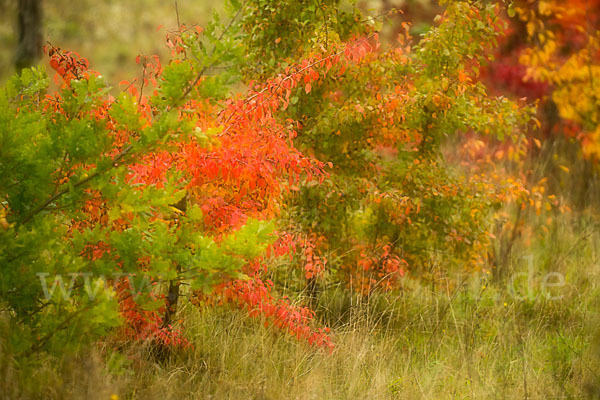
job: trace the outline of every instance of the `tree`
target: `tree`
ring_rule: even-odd
[[[380,45],[376,31],[378,21],[357,15],[335,14],[340,2],[309,2],[302,11],[280,9],[275,1],[250,1],[243,3],[251,12],[245,13],[243,31],[252,38],[245,42],[247,58],[242,69],[248,82],[262,77],[263,69],[253,69],[254,60],[276,52],[286,59],[284,65],[299,57],[309,58],[305,65],[315,78],[306,81],[303,91],[292,91],[285,115],[302,125],[295,142],[298,148],[324,162],[331,162],[333,167],[323,184],[301,187],[298,195],[292,197],[286,213],[288,231],[305,254],[297,259],[296,277],[307,278],[305,285],[310,289],[318,278],[324,284],[341,282],[366,295],[378,288],[393,290],[406,270],[419,274],[431,264],[443,262],[442,272],[457,266],[477,269],[486,268],[485,252],[489,248],[493,210],[508,199],[525,196],[523,184],[508,175],[462,174],[445,160],[441,150],[443,142],[467,136],[522,146],[523,132],[532,112],[501,96],[493,97],[477,79],[480,69],[491,57],[492,50],[504,29],[499,7],[478,2],[449,1],[445,13],[437,18],[438,24],[418,42],[409,35],[410,24],[403,21],[398,41],[386,48]],[[312,49],[329,47],[352,36],[368,37],[365,48],[339,75],[331,74],[327,62],[318,63],[319,51]],[[284,36],[272,24],[304,29]],[[278,9],[275,20],[264,21],[263,10]],[[315,39],[303,43],[297,39],[307,36]],[[254,26],[265,27],[258,34],[253,31]]]
[[[41,0],[18,0],[17,29],[18,27],[18,43],[15,55],[15,66],[17,71],[33,66],[42,55],[43,37],[42,39],[43,21],[43,13]]]

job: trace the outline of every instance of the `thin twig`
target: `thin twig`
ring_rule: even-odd
[[[32,346],[29,350],[25,355],[26,357],[31,355],[40,350],[52,337],[56,333],[60,330],[64,329],[76,316],[88,310],[92,306],[87,306],[73,313],[61,323],[57,327],[40,339],[36,345]]]
[[[292,72],[283,78],[275,88],[275,89],[279,89],[282,87],[283,83],[293,78],[293,76],[301,73],[308,69],[320,64],[329,59],[334,58],[344,53],[347,47],[338,52],[328,55],[313,62],[304,67]],[[266,87],[261,90],[255,93],[249,97],[244,101],[246,105],[253,100],[258,96],[267,91],[274,89],[271,87]],[[354,43],[365,42],[375,35],[371,35],[366,38],[359,39]],[[228,118],[224,121],[224,125],[228,124],[235,113],[231,113]],[[277,93],[275,92],[265,99],[265,102],[273,98]],[[247,113],[254,111],[259,105],[257,104],[251,109],[246,112]],[[229,129],[232,125],[228,125],[227,128],[220,134],[225,134]]]
[[[174,1],[175,5],[175,9],[177,22],[178,29],[179,31],[181,26],[180,21],[180,17],[178,8],[178,4],[177,0]]]
[[[20,225],[23,225],[30,221],[34,216],[48,207],[52,203],[59,198],[70,191],[70,188],[66,188],[54,194],[28,214],[20,223]],[[111,169],[117,166],[119,161],[124,157],[131,151],[133,147],[132,145],[127,145],[112,161]],[[96,171],[87,177],[79,181],[72,186],[74,188],[80,187],[98,176],[105,171]]]
[[[198,83],[203,76],[206,70],[213,67],[212,64],[203,67],[198,73],[193,81],[186,89],[177,101],[178,102],[182,100],[190,94],[193,89]],[[219,42],[229,30],[235,21],[241,13],[244,7],[243,4],[238,11],[230,21],[226,28],[223,30],[217,39],[217,42]]]

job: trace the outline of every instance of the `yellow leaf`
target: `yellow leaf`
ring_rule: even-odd
[[[535,28],[535,25],[533,21],[528,21],[526,25],[527,33],[528,31],[529,36],[533,36]]]

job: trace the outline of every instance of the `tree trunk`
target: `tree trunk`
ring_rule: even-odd
[[[17,71],[33,66],[40,57],[42,53],[42,9],[41,0],[18,0],[18,43],[15,56],[15,67]]]
[[[177,312],[179,296],[180,296],[180,286],[179,281],[175,280],[169,282],[169,287],[166,299],[166,306],[165,313],[163,318],[162,327],[170,329],[169,327],[172,323],[173,319]]]

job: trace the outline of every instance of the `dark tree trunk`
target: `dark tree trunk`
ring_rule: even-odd
[[[169,286],[167,295],[166,300],[166,308],[162,324],[162,328],[169,328],[173,321],[173,319],[177,312],[179,296],[180,296],[180,285],[178,280],[174,280],[169,282]]]
[[[177,312],[178,303],[180,295],[180,282],[178,278],[169,282],[169,286],[167,295],[166,300],[166,309],[163,321],[162,328],[168,328]],[[172,206],[180,212],[184,214],[187,210],[187,200],[188,198],[186,194],[180,201]],[[177,268],[178,275],[181,271],[181,266],[177,265],[176,270]]]
[[[41,0],[18,0],[18,43],[15,58],[15,66],[18,71],[33,66],[40,57],[42,53],[42,9]]]

